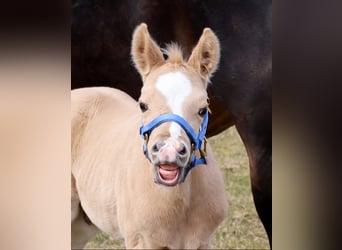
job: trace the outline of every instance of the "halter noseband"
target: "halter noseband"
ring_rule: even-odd
[[[186,133],[190,140],[192,145],[192,149],[191,162],[185,167],[185,171],[183,181],[184,181],[188,174],[191,169],[196,166],[202,164],[206,164],[206,144],[207,142],[205,136],[208,123],[208,111],[206,111],[198,133],[196,133],[186,120],[184,120],[181,116],[174,114],[169,113],[160,115],[154,119],[146,125],[143,124],[140,128],[140,134],[145,140],[143,147],[143,151],[146,158],[151,162],[151,161],[148,155],[147,148],[147,144],[151,133],[153,129],[154,129],[163,123],[168,122],[175,122],[181,126]],[[200,158],[197,158],[194,151],[199,150],[200,154]],[[202,151],[202,142],[204,142],[204,147]]]

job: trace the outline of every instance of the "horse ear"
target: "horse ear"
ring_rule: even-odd
[[[220,47],[219,40],[210,28],[205,28],[196,46],[193,50],[191,55],[187,63],[194,68],[203,77],[208,81],[217,68],[220,58]]]
[[[149,74],[153,66],[158,64],[164,62],[164,58],[159,47],[152,39],[148,31],[146,23],[141,23],[135,30],[133,34],[132,44],[131,49],[131,53],[134,64],[137,69],[143,78],[144,77]]]

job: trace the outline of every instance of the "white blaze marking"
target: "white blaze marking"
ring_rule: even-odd
[[[181,72],[171,72],[158,77],[156,84],[157,89],[164,95],[167,100],[167,103],[171,109],[172,113],[176,114],[184,118],[182,113],[182,109],[183,103],[186,97],[190,95],[192,89],[190,80]],[[170,135],[175,138],[179,137],[181,133],[181,127],[176,122],[172,122],[170,129]]]

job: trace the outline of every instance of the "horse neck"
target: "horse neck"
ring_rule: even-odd
[[[190,173],[189,175],[184,182],[173,187],[169,187],[163,186],[153,183],[155,185],[159,192],[159,196],[163,199],[169,204],[171,203],[176,205],[179,204],[179,207],[186,208],[190,206],[191,196],[192,198],[193,187],[192,189],[194,179],[193,178]]]

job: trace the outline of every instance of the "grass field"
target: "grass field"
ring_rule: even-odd
[[[209,140],[214,152],[217,161],[220,165],[224,176],[229,206],[227,217],[225,221],[221,224],[214,237],[212,247],[218,249],[270,249],[265,231],[258,217],[255,209],[251,192],[248,165],[248,160],[245,149],[237,132],[234,126],[219,135],[211,138]],[[115,241],[102,233],[98,233],[92,241],[87,243],[86,248],[95,249],[120,249],[124,248],[123,241]]]

